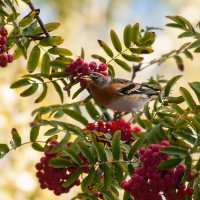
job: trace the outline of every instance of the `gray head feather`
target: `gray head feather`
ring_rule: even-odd
[[[111,77],[107,77],[100,73],[96,72],[93,72],[89,74],[90,78],[93,80],[95,84],[102,87],[103,86],[107,84],[111,81]]]

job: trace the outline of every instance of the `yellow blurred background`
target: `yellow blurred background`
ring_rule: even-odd
[[[104,0],[45,0],[33,1],[35,8],[40,8],[40,15],[44,23],[55,21],[60,22],[60,27],[53,34],[62,36],[65,40],[62,46],[68,48],[76,55],[80,55],[81,47],[85,48],[86,58],[87,61],[92,61],[91,54],[97,53],[102,54],[103,52],[98,46],[97,39],[101,39],[110,44],[109,35],[110,29],[115,29],[119,35],[122,34],[123,28],[129,23],[133,24],[139,22],[142,27],[150,26],[163,28],[164,30],[157,30],[157,39],[153,47],[155,52],[151,56],[147,56],[145,63],[178,47],[187,40],[179,40],[175,38],[180,32],[175,29],[164,27],[168,20],[164,17],[167,15],[181,15],[185,17],[195,26],[200,20],[200,1],[198,0]],[[50,191],[40,189],[36,178],[34,165],[43,154],[33,151],[29,144],[12,151],[0,161],[0,200],[62,200],[70,199],[77,193],[78,188],[72,189],[70,193],[57,197]],[[23,142],[29,141],[29,123],[33,120],[31,116],[31,111],[37,107],[52,104],[59,103],[59,99],[52,89],[45,100],[39,106],[33,103],[37,95],[25,98],[19,97],[19,90],[12,90],[9,88],[11,83],[18,79],[26,73],[26,60],[20,58],[5,68],[0,69],[0,143],[9,143],[11,136],[10,132],[13,127],[17,128],[22,137]],[[175,75],[180,74],[180,72],[177,68],[174,60],[170,60],[161,66],[153,66],[138,74],[135,81],[142,82],[154,75],[158,74],[163,75],[168,79]],[[185,71],[182,72],[183,76],[178,85],[187,86],[187,82],[199,81],[200,73],[200,60],[198,54],[193,61],[185,59]],[[29,8],[19,0],[19,11],[24,16],[29,12]],[[116,71],[116,76],[123,78],[127,77],[127,73],[119,71]],[[64,102],[68,102],[67,96]]]

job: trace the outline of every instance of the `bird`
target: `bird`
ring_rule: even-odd
[[[144,108],[145,104],[150,101],[154,99],[159,95],[160,91],[157,87],[157,89],[143,84],[133,82],[125,79],[117,78],[111,78],[110,76],[106,76],[100,73],[96,72],[93,72],[88,75],[82,77],[82,79],[86,81],[87,88],[94,99],[96,103],[97,103],[103,106],[116,112],[122,113],[123,112],[127,113],[131,113],[134,115],[139,111]]]

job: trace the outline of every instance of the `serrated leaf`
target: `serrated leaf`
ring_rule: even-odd
[[[129,153],[128,154],[128,159],[131,160],[132,160],[133,156],[136,154],[138,150],[142,145],[145,139],[145,137],[141,136],[143,137],[141,137],[135,141],[131,148],[130,149]]]
[[[57,82],[53,81],[50,83],[52,83],[55,89],[59,96],[62,103],[63,103],[64,99],[63,91],[62,90],[60,86]]]
[[[39,103],[40,102],[45,98],[47,94],[47,90],[48,88],[46,83],[43,83],[42,86],[43,86],[43,90],[39,97],[35,100],[35,103]]]
[[[36,10],[33,10],[27,15],[22,19],[19,21],[19,26],[22,27],[26,27],[32,23],[35,18],[35,17],[39,15],[40,11],[39,9],[34,9]]]
[[[56,29],[60,26],[60,23],[56,22],[51,22],[49,23],[48,23],[44,25],[48,32],[54,31]],[[38,35],[39,34],[43,34],[44,33],[42,28],[41,27],[37,27],[33,32],[33,34]]]
[[[83,155],[88,161],[90,163],[94,164],[95,162],[95,161],[91,152],[90,151],[90,150],[86,144],[80,140],[77,142],[77,144],[79,149]]]
[[[190,87],[192,88],[196,95],[200,103],[200,82],[191,82],[193,83],[189,83]]]
[[[119,59],[114,59],[115,62],[125,70],[129,72],[131,72],[132,68],[125,62]]]
[[[56,46],[62,44],[64,41],[61,36],[53,36],[51,37],[45,38],[41,40],[39,44],[42,46],[46,47],[49,46]]]
[[[174,155],[182,157],[186,157],[188,155],[188,151],[180,147],[174,146],[171,146],[163,148],[159,151],[165,153],[172,155]]]
[[[137,23],[133,25],[132,30],[132,40],[133,44],[136,44],[138,42],[139,38],[139,32],[140,34],[139,27],[139,23]]]
[[[84,117],[81,115],[82,114],[74,110],[68,109],[64,109],[65,114],[66,114],[72,118],[86,126],[88,124],[88,120]]]
[[[106,63],[106,59],[103,57],[99,55],[95,54],[94,54],[90,56],[93,57],[91,58],[98,59],[100,62],[105,63]]]
[[[33,142],[35,143],[31,143],[33,144],[31,145],[33,149],[40,152],[44,152],[44,150],[45,150],[43,146],[42,147],[39,143]]]
[[[158,165],[158,169],[161,170],[167,170],[171,168],[175,167],[182,162],[183,159],[181,158],[175,158],[168,160],[164,161]]]
[[[54,168],[58,168],[59,170],[59,168],[72,167],[75,165],[73,164],[66,159],[67,158],[62,158],[58,157],[57,159],[56,157],[51,159],[50,158],[49,165]]]
[[[30,140],[31,142],[35,142],[37,139],[39,134],[40,126],[34,126],[36,127],[32,127],[30,133]]]
[[[165,97],[169,96],[171,90],[174,85],[174,84],[183,76],[179,75],[172,78],[172,79],[168,81],[167,86],[166,84],[165,88],[163,92],[163,96]]]
[[[48,51],[50,54],[64,56],[71,56],[72,54],[72,52],[68,49],[64,48],[52,47],[54,48],[50,48]]]
[[[184,66],[182,58],[180,56],[176,55],[175,57],[174,55],[174,58],[176,62],[177,66],[180,71],[184,71]]]
[[[21,145],[21,138],[18,132],[14,127],[11,132],[12,136],[12,141],[10,142],[12,147],[15,149]]]
[[[110,35],[111,40],[114,47],[118,52],[121,52],[122,50],[122,48],[119,38],[114,30],[111,30]]]
[[[90,172],[89,172],[87,177],[85,177],[81,183],[81,187],[83,191],[84,192],[88,192],[88,187],[94,182],[95,178],[96,172],[94,167],[93,166],[90,170]]]
[[[32,84],[26,79],[21,79],[19,80],[15,81],[17,82],[12,83],[10,87],[11,89],[16,88],[17,88],[29,85]]]
[[[29,96],[33,94],[37,91],[38,87],[38,84],[37,83],[33,83],[30,87],[21,93],[20,96],[25,97]]]
[[[57,153],[67,146],[67,143],[70,137],[70,134],[65,134],[65,135],[61,141],[54,147],[52,148],[51,153]]]
[[[82,172],[82,170],[83,169],[79,168],[70,176],[71,177],[66,180],[68,181],[66,181],[61,185],[65,188],[66,188],[72,185],[78,178]]]
[[[29,73],[30,73],[34,72],[37,66],[38,66],[40,55],[41,52],[39,47],[38,46],[37,44],[36,46],[34,46],[30,54],[27,65],[27,69]]]
[[[120,158],[121,151],[120,148],[121,131],[116,131],[113,136],[112,141],[112,149],[113,159],[115,160],[119,160]]]
[[[41,67],[41,73],[47,75],[51,74],[50,73],[50,57],[48,53],[44,53],[43,58],[42,56]]]
[[[66,148],[63,152],[64,156],[66,156],[70,157],[73,161],[74,162],[78,165],[81,165],[82,164],[81,160],[77,154],[73,149],[68,147],[69,148]]]
[[[101,46],[108,56],[112,58],[114,55],[111,49],[104,41],[100,40],[98,40],[99,45]]]
[[[124,43],[127,48],[129,48],[131,44],[132,40],[132,27],[130,24],[126,26],[123,33]]]
[[[183,97],[187,103],[189,108],[191,109],[189,110],[195,110],[196,106],[196,104],[188,90],[182,87],[179,88],[181,89],[179,89]]]
[[[87,111],[91,118],[95,121],[99,119],[100,115],[96,108],[95,107],[91,102],[92,101],[88,101],[85,105],[85,107]]]

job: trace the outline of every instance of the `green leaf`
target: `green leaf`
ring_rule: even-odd
[[[196,95],[200,103],[200,82],[191,82],[193,83],[189,83],[190,87],[192,88]]]
[[[164,161],[158,165],[158,169],[161,170],[167,170],[171,168],[175,167],[182,162],[183,159],[181,158],[175,158],[168,160]]]
[[[190,49],[191,48],[199,48],[200,46],[200,40],[197,40],[191,44],[188,48]]]
[[[132,27],[130,24],[125,27],[123,35],[124,41],[125,46],[128,48],[130,47],[132,40]]]
[[[139,40],[140,33],[139,30],[139,23],[137,23],[133,25],[132,30],[132,40],[133,44],[136,44]]]
[[[185,113],[183,109],[181,107],[174,103],[171,103],[169,104],[172,109],[172,110],[181,115],[183,115]]]
[[[33,10],[21,20],[19,22],[19,26],[22,27],[26,27],[32,23],[35,18],[35,17],[39,15],[40,11],[39,9],[34,9],[36,10]]]
[[[89,172],[87,177],[85,177],[81,183],[81,187],[83,191],[84,192],[88,192],[88,187],[94,182],[95,178],[96,172],[94,167],[93,166],[90,170],[90,172]]]
[[[188,155],[185,159],[186,170],[182,178],[181,183],[185,183],[187,181],[191,171],[192,163],[192,159],[190,155]]]
[[[182,58],[180,56],[176,55],[175,57],[174,55],[174,58],[176,62],[177,66],[180,71],[184,71],[184,66]]]
[[[2,151],[3,154],[5,154],[9,152],[9,148],[7,144],[0,144],[0,156]]]
[[[132,68],[125,62],[119,59],[114,59],[115,62],[125,70],[129,72],[131,72]]]
[[[71,56],[72,54],[72,52],[68,49],[64,48],[52,47],[54,48],[50,48],[48,51],[50,54],[64,56]]]
[[[196,165],[196,170],[199,171],[200,171],[200,158],[199,158]]]
[[[159,151],[165,153],[172,155],[183,157],[186,157],[188,155],[188,151],[180,147],[172,146],[167,147],[163,148]]]
[[[91,154],[90,150],[86,144],[80,140],[77,142],[77,144],[79,149],[83,155],[88,161],[90,163],[94,164],[95,162],[95,161],[92,154]]]
[[[65,188],[66,188],[72,185],[78,178],[82,172],[82,170],[83,169],[79,168],[70,176],[70,178],[66,180],[68,181],[66,181],[61,185]]]
[[[82,114],[74,110],[68,109],[64,109],[65,114],[66,114],[77,121],[81,123],[85,126],[89,123],[88,122],[86,118],[81,115]]]
[[[194,52],[196,53],[200,53],[200,47],[199,47],[195,49]]]
[[[70,134],[65,134],[65,135],[61,141],[54,147],[52,148],[51,153],[57,153],[66,147],[67,147],[67,143],[70,138]]]
[[[40,152],[44,152],[44,150],[45,150],[43,146],[42,147],[39,143],[33,142],[35,143],[31,143],[33,144],[31,145],[33,149]]]
[[[74,162],[78,165],[81,165],[82,164],[81,160],[77,154],[73,149],[68,147],[69,148],[66,148],[63,152],[64,156],[66,156],[70,157],[73,161]]]
[[[179,38],[188,37],[192,37],[196,35],[194,33],[190,31],[187,31],[182,33],[177,37]]]
[[[20,96],[25,97],[29,96],[33,94],[37,91],[38,87],[38,84],[37,83],[33,83],[30,87],[21,93]]]
[[[95,107],[91,102],[92,101],[88,101],[85,105],[85,107],[87,111],[91,118],[95,121],[99,119],[100,115],[96,108]]]
[[[101,161],[105,161],[106,162],[107,161],[107,157],[104,146],[102,143],[98,142],[97,143],[96,136],[94,135],[92,135],[91,138],[94,145],[96,151],[100,160]]]
[[[49,23],[48,23],[44,25],[48,32],[54,31],[56,29],[60,26],[60,23],[55,22],[51,22]],[[33,32],[33,34],[37,35],[40,34],[44,34],[43,29],[41,27],[37,27]]]
[[[119,160],[120,158],[121,151],[120,149],[120,145],[121,131],[116,131],[113,136],[112,143],[112,147],[113,159],[115,160]]]
[[[191,60],[193,60],[193,56],[191,52],[187,49],[186,48],[183,52],[185,56]]]
[[[37,139],[39,134],[40,126],[35,126],[33,127],[32,128],[30,134],[30,140],[31,142],[35,142]]]
[[[156,34],[155,36],[155,32],[146,32],[142,38],[140,39],[138,44],[137,45],[137,46],[146,45],[144,46],[148,45],[148,46],[152,45],[155,40]]]
[[[151,120],[152,117],[149,109],[149,103],[145,103],[147,104],[145,105],[144,110],[143,110],[145,115],[148,120]]]
[[[200,198],[200,187],[198,183],[195,183],[193,187],[194,189],[194,200],[199,200]]]
[[[12,83],[10,87],[11,89],[16,88],[17,88],[29,85],[32,84],[28,81],[30,80],[25,79],[21,79],[19,80],[15,81],[17,82]]]
[[[125,191],[124,192],[123,200],[132,200],[132,199],[129,193]]]
[[[62,44],[64,41],[61,36],[53,36],[51,37],[45,38],[41,40],[39,44],[42,46],[46,47],[49,46],[56,46]]]
[[[21,138],[18,132],[14,127],[11,132],[12,136],[12,141],[10,142],[12,147],[15,149],[21,145]]]
[[[190,109],[191,110],[195,110],[196,108],[196,104],[188,90],[182,87],[179,88],[181,89],[179,89],[183,97],[187,103]]]
[[[85,52],[83,47],[81,47],[81,53],[80,57],[84,59],[85,57]]]
[[[133,54],[131,55],[123,53],[122,56],[124,58],[129,61],[134,62],[141,62],[143,59],[143,57],[137,56]]]
[[[121,183],[124,179],[123,174],[124,170],[123,167],[122,167],[120,162],[118,162],[114,164],[115,174],[115,176],[117,180],[119,185],[121,185]]]
[[[27,65],[27,69],[29,73],[30,73],[34,72],[37,66],[38,66],[40,55],[41,52],[39,47],[38,46],[37,44],[36,46],[34,46],[30,54]]]
[[[108,72],[111,77],[115,77],[115,71],[113,66],[109,64],[108,63],[108,68],[109,68]]]
[[[108,191],[110,188],[112,180],[111,175],[111,170],[109,166],[107,166],[109,165],[104,163],[102,166],[102,167],[104,174],[104,179],[102,180],[104,180],[103,184],[103,188],[100,189],[103,191]]]
[[[110,35],[111,40],[114,47],[118,52],[121,52],[122,51],[122,47],[119,39],[115,31],[113,30],[111,30]]]
[[[43,86],[43,90],[39,97],[35,100],[35,103],[39,103],[40,102],[45,98],[47,94],[47,90],[48,88],[46,83],[43,83],[42,86]]]
[[[172,79],[168,81],[167,85],[165,87],[163,92],[163,96],[165,97],[169,96],[171,90],[174,85],[174,84],[183,76],[179,75],[172,78]]]
[[[103,57],[99,55],[95,54],[94,54],[90,56],[93,57],[91,58],[98,59],[100,62],[105,63],[106,63],[106,59]]]
[[[55,89],[59,96],[62,103],[63,103],[64,99],[63,91],[62,90],[60,86],[56,81],[52,81],[51,83],[52,83]]]
[[[129,153],[128,154],[128,159],[131,160],[132,160],[133,156],[135,156],[135,154],[136,154],[138,149],[141,147],[145,139],[145,137],[141,136],[143,137],[141,137],[135,141],[131,148],[130,149]]]
[[[86,89],[84,88],[80,88],[73,94],[72,99],[74,99],[81,93]]]
[[[66,67],[66,63],[60,60],[55,59],[55,60],[50,61],[49,63],[52,67],[57,68],[65,69],[64,68]]]
[[[44,53],[43,58],[42,56],[41,67],[41,73],[47,75],[51,74],[50,73],[50,57],[48,53]]]
[[[98,40],[99,45],[101,46],[108,56],[112,58],[114,55],[111,49],[104,41],[100,40]]]
[[[48,130],[47,130],[44,135],[47,136],[49,136],[57,134],[57,133],[61,131],[57,128],[52,128]]]
[[[176,130],[178,131],[174,131],[173,134],[173,135],[177,136],[190,143],[194,145],[196,141],[196,138],[192,136],[192,134],[191,130],[184,130],[186,131],[182,130]]]
[[[50,166],[54,168],[58,168],[59,170],[59,168],[72,167],[75,165],[73,164],[65,158],[59,158],[61,157],[55,158],[57,157],[50,159],[49,164]]]

